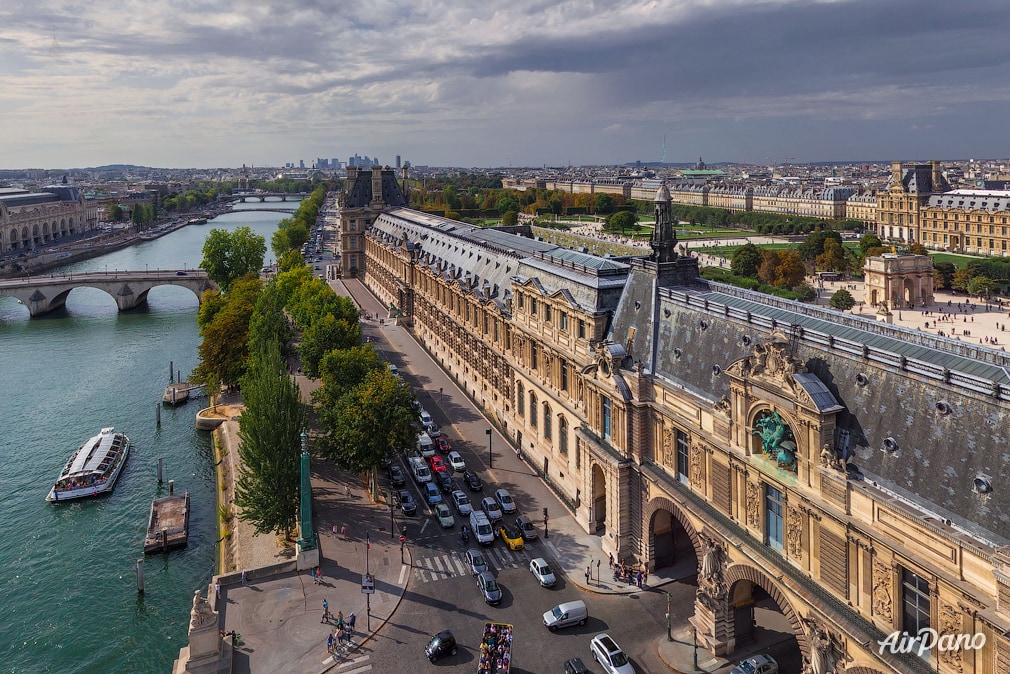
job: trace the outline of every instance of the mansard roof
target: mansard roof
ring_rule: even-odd
[[[927,202],[927,207],[966,210],[1010,211],[1010,190],[981,190],[963,189],[932,195]]]

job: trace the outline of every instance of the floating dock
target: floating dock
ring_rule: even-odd
[[[147,554],[167,551],[176,548],[185,547],[188,543],[188,530],[190,510],[190,495],[188,491],[183,495],[175,495],[154,499],[152,503],[147,531],[143,550]]]
[[[191,384],[187,382],[177,382],[167,386],[164,392],[162,400],[163,404],[176,405],[186,402],[189,398],[192,391],[201,391],[204,386]]]

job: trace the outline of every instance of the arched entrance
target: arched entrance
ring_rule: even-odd
[[[803,653],[798,637],[806,638],[797,616],[776,586],[772,585],[766,577],[756,572],[738,579],[730,585],[728,595],[730,613],[728,630],[733,634],[731,652],[754,646],[770,645],[766,650],[775,658],[782,672],[799,672],[803,664]]]
[[[607,502],[606,497],[606,479],[602,467],[598,464],[594,464],[592,470],[592,482],[591,486],[592,502],[592,518],[590,524],[590,528],[591,532],[599,532],[605,529],[606,523]]]
[[[672,506],[662,505],[653,512],[649,522],[651,557],[648,561],[652,573],[675,578],[684,578],[696,574],[699,562],[693,536],[675,515]]]

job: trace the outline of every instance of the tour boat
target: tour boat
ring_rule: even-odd
[[[91,438],[79,447],[68,462],[46,497],[46,501],[57,502],[95,496],[111,491],[127,460],[131,446],[129,438],[124,433],[116,433],[112,427],[102,428],[99,434]]]

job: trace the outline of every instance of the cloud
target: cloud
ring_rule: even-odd
[[[992,143],[973,131],[1009,96],[1004,74],[1010,57],[1010,18],[1000,2],[982,0],[964,5],[931,0],[838,0],[830,3],[805,0],[535,0],[495,1],[375,0],[364,4],[327,0],[106,0],[96,3],[15,0],[0,7],[0,126],[15,130],[5,142],[3,162],[7,167],[91,165],[114,161],[173,166],[263,164],[358,153],[390,157],[396,152],[421,164],[465,165],[511,158],[512,163],[621,162],[632,158],[659,159],[658,140],[667,134],[693,147],[684,157],[668,150],[668,159],[736,160],[790,146],[789,154],[815,160],[837,151],[886,158],[917,142],[965,148],[962,153],[983,156]],[[923,137],[922,128],[956,137],[939,142]],[[797,132],[805,128],[825,130],[821,138]]]

